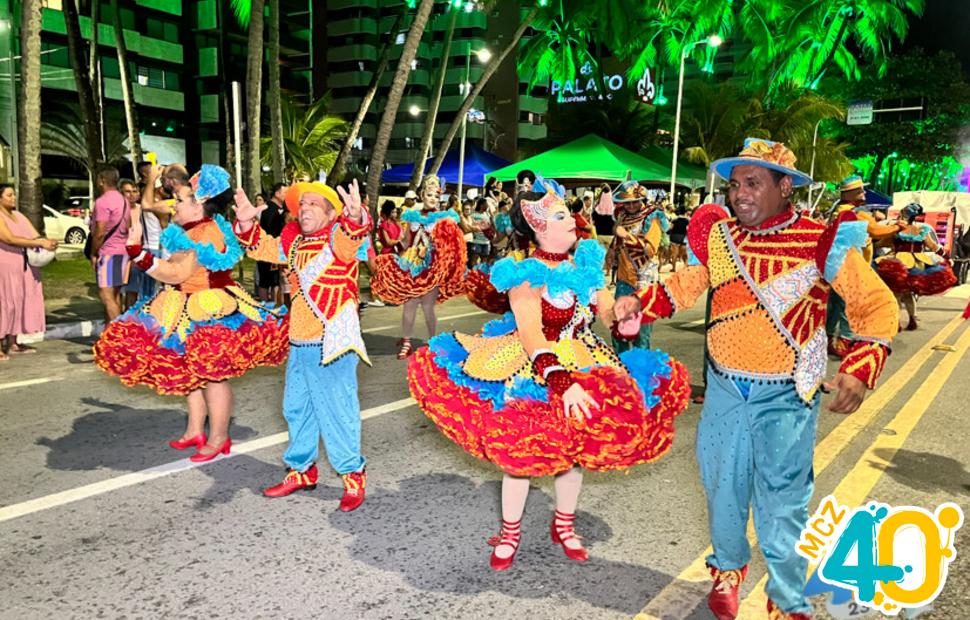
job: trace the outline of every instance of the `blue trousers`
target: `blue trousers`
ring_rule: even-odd
[[[636,339],[632,341],[620,340],[616,338],[612,338],[613,350],[618,354],[633,348],[644,349],[650,349],[650,341],[652,333],[653,324],[643,324]],[[631,295],[636,292],[635,288],[626,282],[618,281],[616,287],[615,296],[618,298],[622,296]]]
[[[826,329],[827,335],[833,337],[837,336],[848,339],[852,339],[854,335],[850,327],[845,310],[845,301],[833,291],[829,295],[826,319]]]
[[[749,507],[753,508],[754,522],[760,547],[767,563],[769,578],[765,589],[769,597],[785,612],[811,612],[811,608],[803,593],[808,562],[795,552],[796,543],[808,519],[808,506],[814,487],[813,459],[819,400],[806,404],[791,385],[738,384],[711,371],[708,376],[706,398],[697,435],[697,456],[706,495],[713,554],[707,558],[709,564],[721,570],[738,569],[750,562],[751,552],[746,535]]]
[[[326,365],[320,365],[320,347],[298,347],[290,346],[283,400],[283,413],[288,425],[289,445],[283,457],[288,467],[303,473],[318,459],[319,443],[322,437],[330,465],[341,475],[362,470],[366,461],[361,454],[361,423],[356,370],[359,358],[355,353],[349,353]]]

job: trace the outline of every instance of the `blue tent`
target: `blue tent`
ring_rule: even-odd
[[[495,170],[507,166],[509,162],[493,154],[487,152],[475,144],[466,142],[463,184],[468,187],[483,187],[489,171]],[[449,184],[457,184],[459,173],[459,149],[455,148],[448,151],[438,172],[438,176],[444,178]],[[414,163],[397,165],[383,172],[382,182],[386,184],[409,183],[413,171]],[[425,167],[426,173],[433,160],[429,157]]]
[[[893,203],[892,199],[883,193],[867,188],[865,191],[865,200],[867,205],[871,207],[886,208],[891,207]]]

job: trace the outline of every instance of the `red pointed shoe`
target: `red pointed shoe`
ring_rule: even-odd
[[[502,526],[499,535],[490,538],[487,542],[494,548],[490,558],[490,565],[493,570],[498,571],[503,571],[508,569],[512,566],[521,538],[521,519],[515,522],[509,522],[502,519]],[[512,547],[512,553],[508,557],[502,558],[497,555],[497,547],[504,545]]]
[[[205,454],[200,451],[189,457],[189,460],[193,462],[207,462],[213,460],[220,454],[225,455],[230,454],[231,442],[231,438],[227,438],[223,445],[210,454]]]
[[[587,561],[589,557],[586,549],[581,546],[577,548],[568,547],[565,542],[571,540],[575,540],[579,541],[581,537],[574,533],[573,522],[576,518],[575,514],[566,513],[556,510],[550,529],[551,533],[551,538],[553,543],[562,545],[563,551],[569,559],[576,561],[583,562]]]
[[[366,471],[354,472],[340,476],[344,483],[344,493],[341,499],[339,507],[341,511],[348,512],[352,511],[359,507],[363,502],[365,497],[366,475]]]
[[[262,494],[267,497],[284,497],[298,490],[312,490],[316,488],[318,477],[318,471],[314,463],[304,472],[299,472],[288,468],[288,472],[282,483],[265,489]]]
[[[714,584],[708,598],[708,605],[718,620],[733,620],[737,617],[739,609],[739,588],[747,574],[747,565],[735,570],[721,571],[708,564],[709,571],[714,579]]]
[[[768,617],[769,620],[812,620],[812,616],[810,614],[801,612],[785,612],[778,607],[770,598],[767,603]]]
[[[201,449],[206,444],[207,440],[205,433],[201,433],[199,434],[187,439],[181,439],[169,441],[168,444],[171,448],[179,450],[184,450],[190,447],[194,447],[197,449]]]

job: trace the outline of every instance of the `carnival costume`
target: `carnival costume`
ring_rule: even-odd
[[[160,394],[186,395],[211,383],[235,378],[258,366],[276,366],[286,358],[287,320],[284,309],[274,309],[255,300],[232,279],[232,268],[244,256],[229,223],[217,214],[188,224],[170,224],[162,233],[160,243],[164,256],[193,252],[197,266],[188,278],[179,283],[165,285],[152,297],[143,299],[108,325],[94,347],[95,362],[102,370],[119,377],[126,386],[146,385]],[[229,189],[228,174],[220,168],[208,165],[191,180],[197,201],[203,201]],[[139,246],[128,245],[128,254],[149,276],[164,262]]]
[[[604,250],[594,239],[579,242],[574,258],[537,249],[532,258],[521,260],[509,257],[495,263],[489,279],[498,292],[513,293],[510,313],[485,325],[479,335],[448,333],[437,336],[415,354],[409,364],[409,389],[423,411],[446,436],[473,456],[491,462],[513,478],[571,474],[575,465],[594,471],[617,470],[658,459],[669,450],[674,436],[673,419],[686,408],[690,384],[685,368],[661,351],[633,350],[620,357],[591,330],[596,314],[606,318],[612,311],[613,298],[605,289]],[[562,544],[568,557],[581,561],[588,557],[584,548],[564,544],[575,537],[572,526],[575,514],[561,511],[558,507],[551,531],[553,542]],[[563,393],[577,385],[600,403],[583,422],[565,415]],[[504,508],[502,533],[489,544],[512,547],[512,555],[505,558],[492,554],[492,567],[498,571],[509,567],[518,547],[520,521],[505,519]],[[559,200],[564,218],[567,212],[561,200],[548,193],[542,202]],[[548,345],[526,350],[526,341]],[[532,205],[538,213],[545,205]]]
[[[937,237],[931,226],[922,222],[915,222],[915,218],[922,214],[923,210],[920,205],[913,203],[904,208],[899,215],[911,224],[895,234],[891,253],[876,260],[876,270],[892,291],[898,295],[912,293],[922,296],[930,296],[944,293],[957,283],[956,277],[948,261],[934,251],[940,247]]]
[[[297,183],[288,190],[285,202],[294,216],[305,193],[313,193],[323,197],[337,212],[337,221],[311,234],[302,234],[298,221],[287,223],[278,239],[267,235],[256,225],[244,233],[238,222],[234,231],[252,259],[288,266],[292,294],[289,337],[289,352],[283,400],[283,414],[289,429],[289,445],[283,457],[289,471],[283,483],[265,490],[263,494],[273,497],[288,495],[297,489],[314,489],[318,478],[316,463],[321,437],[324,443],[330,464],[343,479],[345,490],[340,506],[343,511],[353,510],[363,502],[366,481],[365,462],[360,446],[361,423],[356,370],[359,358],[369,364],[359,325],[358,250],[367,239],[371,224],[365,209],[360,223],[342,214],[343,204],[335,191],[321,183]]]
[[[801,216],[791,208],[753,228],[746,228],[717,205],[704,205],[692,217],[688,231],[688,267],[666,280],[638,292],[646,322],[689,308],[708,288],[712,297],[711,318],[707,332],[709,363],[706,400],[697,435],[697,456],[708,503],[709,525],[714,553],[706,559],[715,581],[708,603],[719,619],[737,617],[738,587],[746,574],[750,553],[746,532],[750,504],[769,575],[766,590],[778,618],[807,618],[811,608],[803,594],[807,563],[794,549],[808,517],[807,507],[813,492],[813,455],[821,384],[826,368],[826,301],[832,288],[844,299],[854,341],[838,372],[853,375],[872,389],[889,354],[888,343],[897,330],[898,310],[892,296],[861,254],[867,238],[866,226],[849,211],[829,226]],[[748,139],[740,157],[715,161],[711,168],[728,180],[735,165],[757,165],[789,175],[795,187],[812,181],[794,168],[795,156],[781,144]]]
[[[625,240],[615,234],[611,250],[617,262],[616,285],[615,297],[630,295],[636,291],[660,280],[658,254],[664,236],[671,226],[663,208],[648,206],[646,190],[636,181],[628,179],[619,186],[612,196],[616,209],[614,213],[616,222],[614,230],[622,228],[626,233]],[[618,353],[632,348],[649,349],[653,325],[644,323],[634,341],[613,337],[614,350]]]
[[[467,258],[467,252],[463,234],[458,224],[461,218],[452,210],[438,211],[413,208],[404,211],[400,219],[408,228],[407,249],[400,254],[379,255],[376,259],[376,271],[371,282],[372,292],[386,302],[398,305],[415,298],[421,297],[438,287],[438,304],[464,292],[464,275]],[[438,192],[437,181],[433,176],[424,180],[427,185],[434,184],[434,192]]]

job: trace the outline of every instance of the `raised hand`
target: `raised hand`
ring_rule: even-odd
[[[239,188],[234,195],[235,203],[232,208],[236,215],[236,218],[242,228],[248,231],[258,219],[260,215],[268,206],[255,207],[251,202],[243,189]]]
[[[349,185],[349,191],[344,189],[338,185],[336,189],[344,205],[347,216],[356,221],[360,221],[362,216],[361,209],[362,211],[361,203],[362,204],[358,183],[355,178]]]

